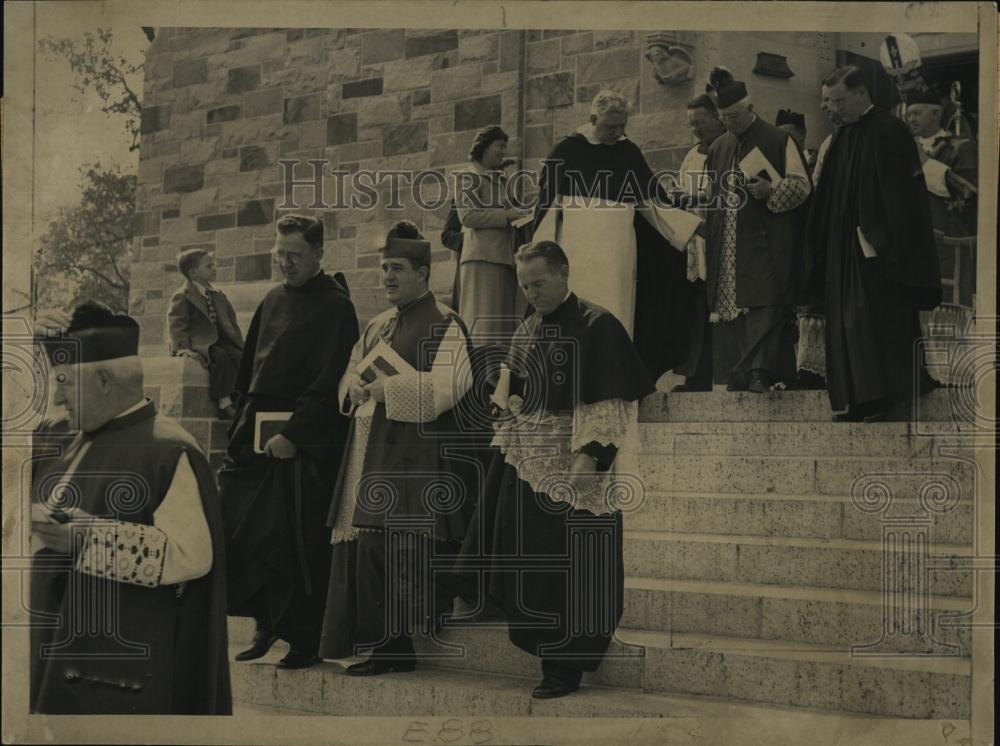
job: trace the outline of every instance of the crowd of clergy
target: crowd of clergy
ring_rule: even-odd
[[[263,297],[243,337],[228,299],[215,288],[212,255],[196,249],[178,260],[186,281],[170,301],[171,350],[208,368],[213,399],[230,422],[225,460],[216,474],[196,441],[144,396],[136,320],[93,302],[36,319],[36,345],[65,415],[43,421],[35,434],[32,466],[31,709],[40,713],[231,713],[226,615],[255,619],[254,641],[235,661],[260,660],[279,639],[289,644],[277,667],[291,669],[349,658],[348,676],[413,672],[421,655],[448,656],[440,631],[446,627],[506,625],[511,643],[541,660],[536,698],[564,697],[601,664],[623,612],[622,514],[615,487],[636,452],[638,403],[668,370],[685,376],[677,395],[718,385],[759,394],[781,387],[826,387],[836,419],[873,422],[932,387],[916,349],[923,314],[941,305],[940,236],[975,240],[976,144],[942,124],[942,102],[930,91],[907,102],[906,122],[874,105],[864,72],[850,66],[832,72],[819,93],[833,131],[816,152],[806,151],[804,116],[782,109],[774,125],[757,114],[750,91],[726,69],[713,69],[706,92],[686,106],[695,143],[672,184],[657,180],[638,146],[627,137],[628,101],[610,90],[596,94],[588,122],[556,144],[544,164],[534,211],[510,201],[505,178],[507,135],[497,126],[478,132],[441,241],[459,255],[453,297],[447,306],[430,291],[431,243],[412,222],[400,221],[387,233],[379,257],[388,309],[360,327],[344,275],[323,271],[324,223],[313,217],[287,214],[277,219],[273,259],[283,279]]]

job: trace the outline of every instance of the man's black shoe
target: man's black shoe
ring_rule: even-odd
[[[532,697],[536,699],[547,699],[563,697],[579,689],[579,684],[571,684],[551,679],[543,678],[542,682],[532,691]]]
[[[749,383],[747,388],[750,392],[757,393],[765,393],[771,390],[773,382],[773,378],[767,370],[761,369],[754,369],[750,374]]]
[[[278,668],[289,669],[296,669],[307,668],[317,664],[322,660],[317,655],[310,653],[304,653],[292,649],[285,657],[281,659],[277,665]]]
[[[748,389],[747,382],[735,380],[726,385],[726,390],[730,392],[736,392],[747,391]]]
[[[369,659],[369,660],[349,666],[346,670],[347,674],[353,676],[370,676],[396,672],[413,672],[416,668],[416,663],[413,661],[403,661],[377,660]]]
[[[267,654],[278,638],[273,632],[259,632],[254,635],[251,647],[239,653],[235,657],[235,661],[246,661],[255,660],[260,658]]]
[[[676,385],[671,389],[671,393],[678,392],[712,392],[712,385],[697,385],[685,383]]]

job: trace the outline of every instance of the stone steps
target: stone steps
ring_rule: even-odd
[[[751,456],[758,455],[800,457],[808,456],[825,457],[836,456],[922,458],[933,456],[938,446],[948,438],[940,431],[933,436],[922,434],[919,428],[905,422],[891,422],[866,424],[825,422],[721,422],[699,423],[677,422],[647,422],[640,425],[641,446],[640,454],[644,456]],[[948,423],[941,423],[955,432],[956,428]]]
[[[881,539],[884,521],[882,516],[864,512],[847,496],[825,495],[789,495],[773,493],[750,494],[709,492],[650,492],[646,493],[642,502],[625,514],[625,528],[693,533],[802,537],[872,541]],[[895,498],[888,516],[926,515],[930,521],[929,533],[933,541],[950,544],[971,545],[974,533],[973,506],[971,501],[960,503],[942,513],[925,511],[918,499]]]
[[[558,705],[583,716],[609,716],[630,711],[615,709],[613,701],[599,697],[588,704],[585,692],[609,685],[608,696],[620,703],[634,702],[646,696],[670,694],[719,696],[735,701],[901,717],[963,718],[968,716],[969,663],[966,659],[884,658],[858,657],[835,647],[760,640],[622,629],[598,673],[584,675],[584,688]],[[513,707],[534,707],[528,694],[540,677],[539,661],[510,644],[503,628],[445,630],[439,639],[462,647],[457,657],[429,659],[427,655],[441,650],[428,640],[416,640],[422,664],[418,672],[357,679],[341,675],[342,667],[352,660],[325,664],[301,671],[281,671],[272,665],[284,653],[274,649],[262,662],[231,665],[235,700],[251,705],[259,704],[332,714],[369,715],[449,714],[453,716],[499,713]],[[664,703],[643,698],[648,714],[664,713]]]
[[[625,609],[622,625],[630,629],[680,633],[694,633],[796,642],[837,647],[843,650],[883,640],[886,646],[898,652],[921,652],[927,650],[927,642],[908,635],[883,633],[883,597],[880,592],[755,584],[736,582],[625,577]],[[955,653],[965,657],[969,656],[970,636],[968,628],[949,626],[948,618],[970,611],[972,599],[934,596],[928,599],[929,619],[932,639],[956,647]],[[885,600],[892,604],[897,598],[889,597]]]
[[[631,530],[624,533],[625,574],[640,577],[724,581],[774,585],[805,586],[878,591],[882,587],[884,554],[882,542],[791,537],[700,534]],[[932,568],[929,572],[929,587],[935,595],[971,597],[972,572],[960,566],[973,555],[971,547],[958,545],[937,545],[930,548]]]
[[[970,501],[974,497],[975,466],[969,462],[943,458],[921,459],[873,457],[705,456],[675,456],[639,457],[639,475],[647,490],[677,492],[765,493],[837,495],[865,494],[873,498],[887,492],[892,497],[915,498],[932,484],[937,484],[950,501]]]
[[[723,386],[711,392],[669,393],[656,393],[643,400],[639,414],[641,422],[812,422],[823,423],[831,421],[831,409],[826,391],[808,391],[788,390],[756,394],[748,392],[727,392]],[[966,393],[958,389],[938,389],[920,398],[913,407],[899,407],[892,413],[895,419],[907,422],[948,422],[963,427],[969,427],[957,414],[952,402],[967,399]]]

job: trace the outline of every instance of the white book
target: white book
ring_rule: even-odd
[[[402,374],[412,374],[416,372],[414,368],[384,341],[380,339],[366,356],[362,360],[355,369],[365,383],[370,383],[380,377],[390,377]],[[370,416],[374,414],[376,402],[369,398],[366,402],[358,407],[354,412],[354,416]]]
[[[766,178],[773,183],[777,182],[781,177],[777,170],[764,155],[756,145],[740,162],[740,169],[747,179],[760,178],[764,178],[761,173],[766,173]]]

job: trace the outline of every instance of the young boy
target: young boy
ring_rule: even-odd
[[[189,249],[178,255],[178,268],[187,280],[172,296],[167,316],[171,354],[195,358],[209,370],[209,395],[217,404],[221,416],[230,419],[235,415],[235,406],[230,398],[243,346],[243,338],[238,325],[236,313],[224,293],[214,288],[211,284],[216,275],[214,256],[204,249]]]

